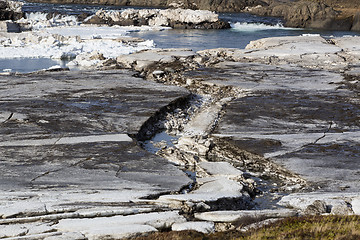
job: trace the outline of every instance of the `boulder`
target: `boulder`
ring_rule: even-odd
[[[307,206],[307,207],[304,212],[305,215],[319,215],[323,214],[327,212],[327,207],[325,201],[319,200],[315,200],[311,205]]]
[[[330,213],[334,215],[350,215],[355,213],[353,211],[350,204],[344,201],[333,205]]]

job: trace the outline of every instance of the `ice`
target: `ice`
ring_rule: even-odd
[[[283,24],[279,23],[278,23],[274,25],[270,25],[262,23],[242,23],[238,22],[231,25],[231,26],[234,31],[249,32],[261,31],[268,30],[275,30],[279,29],[286,30],[299,30],[299,28],[292,28],[284,27]]]
[[[0,58],[6,59],[17,58],[39,58],[66,59],[70,60],[75,58],[80,55],[88,55],[95,51],[103,55],[105,59],[118,57],[120,55],[130,54],[142,50],[154,48],[154,42],[151,40],[140,42],[135,42],[127,44],[122,42],[119,38],[126,38],[129,31],[148,31],[150,27],[109,27],[87,26],[81,25],[75,26],[44,28],[35,31],[23,33],[16,35],[5,35],[0,40]],[[81,59],[72,65],[78,65],[91,66],[95,65],[100,61],[81,61]]]

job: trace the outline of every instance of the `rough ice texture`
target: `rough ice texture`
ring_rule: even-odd
[[[99,28],[88,26],[86,27],[78,26],[62,28],[54,28],[50,30],[46,29],[40,31],[27,33],[3,35],[0,38],[0,54],[1,58],[22,58],[26,57],[31,58],[36,58],[41,57],[59,59],[68,59],[75,58],[78,54],[90,53],[97,51],[102,54],[107,58],[113,58],[123,54],[128,54],[137,51],[152,48],[154,45],[152,41],[147,41],[130,45],[125,44],[117,40],[118,37],[126,35],[129,28],[113,27],[105,27]]]

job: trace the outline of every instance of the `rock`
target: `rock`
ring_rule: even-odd
[[[256,220],[259,221],[271,218],[279,218],[295,216],[297,215],[297,212],[293,210],[285,209],[268,210],[254,210],[232,211],[217,211],[213,212],[195,213],[195,218],[201,220],[205,221],[222,222],[234,222],[245,223],[251,220],[252,221]]]
[[[207,234],[211,233],[215,231],[215,226],[213,222],[188,222],[184,223],[176,223],[172,225],[172,231],[180,231],[191,230],[201,232]]]
[[[58,224],[56,224],[55,228],[61,231],[70,232],[81,232],[86,234],[87,232],[92,234],[102,230],[100,229],[108,229],[110,232],[115,231],[118,233],[125,232],[125,233],[130,229],[131,232],[137,232],[133,230],[132,231],[130,226],[134,225],[132,226],[143,228],[148,231],[156,231],[156,229],[162,229],[171,227],[175,223],[182,223],[186,221],[184,217],[180,216],[177,212],[173,211],[169,212],[158,212],[143,214],[137,214],[126,216],[122,216],[106,217],[90,219],[68,219],[60,220]],[[118,228],[123,225],[123,228]],[[117,232],[116,228],[120,229]]]
[[[312,204],[307,206],[304,212],[305,215],[319,215],[323,214],[327,212],[327,207],[325,202],[320,200],[315,200]]]
[[[19,33],[20,31],[20,25],[11,21],[0,21],[0,32],[10,32]]]
[[[100,10],[85,22],[87,24],[107,24],[112,25],[114,24],[123,26],[127,25],[142,26],[140,25],[161,26],[185,29],[185,28],[208,29],[219,29],[230,28],[230,24],[219,20],[218,14],[210,11],[183,9],[178,8],[176,9],[166,9],[162,10],[158,9],[127,9],[121,12],[119,11],[108,11]]]
[[[202,162],[198,165],[202,168],[209,174],[215,176],[220,176],[237,177],[242,176],[243,172],[233,167],[230,163],[226,162]]]
[[[250,224],[240,228],[240,231],[246,232],[253,229],[258,229],[263,227],[274,223],[282,219],[283,218],[271,218],[269,219],[268,219],[258,222]]]
[[[22,7],[23,3],[18,1],[1,0],[0,3],[0,21],[5,20],[10,20],[15,21],[21,19],[24,15],[24,13],[22,11]]]
[[[353,210],[352,209],[351,204],[348,204],[350,203],[343,201],[345,202],[341,202],[338,204],[336,204],[331,207],[331,211],[330,214],[337,215],[350,215],[354,214]]]
[[[285,22],[285,26],[291,27],[304,28],[316,28],[323,29],[340,28],[339,24],[336,26],[336,17],[337,15],[335,10],[327,5],[323,3],[307,1],[287,2],[279,2],[275,1],[268,6],[259,7],[253,8],[248,9],[251,13],[261,15],[265,15],[284,18]],[[351,26],[351,22],[349,26],[349,24],[342,26],[342,30],[348,30]]]
[[[353,23],[351,27],[351,30],[354,31],[360,31],[360,12],[357,12],[354,16]]]
[[[156,63],[167,63],[174,62],[178,58],[192,58],[196,53],[189,49],[159,49],[161,50],[155,49],[157,50],[153,50],[143,51],[139,52],[128,55],[122,55],[117,58],[117,62],[126,68],[132,68],[138,71],[143,71],[147,69],[152,65]]]
[[[139,147],[131,137],[137,134],[144,123],[161,108],[177,100],[188,96],[189,92],[183,88],[163,85],[133,77],[133,72],[121,70],[111,71],[77,72],[47,72],[2,77],[0,98],[7,102],[1,113],[1,132],[0,146],[2,157],[0,188],[0,227],[15,227],[16,224],[41,221],[53,223],[58,220],[62,226],[72,232],[82,232],[74,227],[84,224],[89,236],[99,236],[108,233],[116,237],[120,230],[110,229],[112,223],[122,219],[120,215],[143,213],[144,206],[147,211],[154,211],[153,204],[135,203],[143,197],[157,195],[163,192],[176,192],[192,181],[180,170],[165,159],[149,153]],[[156,228],[171,227],[171,223],[185,221],[176,213],[156,213],[142,218],[137,229],[152,231]],[[45,227],[33,227],[24,229],[20,227],[14,230],[14,236],[24,235],[24,231],[33,234],[50,231]],[[92,220],[100,226],[99,220],[104,228],[101,232],[91,225]],[[107,212],[99,210],[99,206],[106,208]],[[10,88],[8,82],[15,84]],[[12,164],[15,158],[18,164]],[[119,205],[124,209],[119,211]],[[125,222],[130,223],[129,217]],[[17,107],[20,102],[21,108]]]
[[[307,208],[309,206],[316,202],[322,212],[324,209],[322,205],[324,202],[326,206],[326,212],[333,212],[334,215],[336,211],[338,213],[343,212],[344,216],[352,211],[349,207],[350,207],[349,203],[351,203],[352,208],[355,213],[354,205],[352,204],[360,195],[356,193],[340,193],[336,192],[322,193],[321,192],[317,193],[314,193],[299,193],[291,194],[282,198],[279,202],[279,206],[280,205],[293,208],[298,209],[304,212]]]
[[[190,202],[214,202],[220,199],[224,199],[226,198],[230,199],[245,198],[241,192],[243,190],[243,186],[236,181],[230,180],[224,177],[213,177],[211,178],[202,178],[200,184],[203,184],[199,188],[187,194],[175,195],[164,195],[160,196],[159,200],[163,201],[174,202],[174,203],[187,201]]]
[[[45,239],[43,240],[66,240],[70,239],[75,240],[82,240],[84,239],[84,235],[80,233],[76,232],[67,232],[65,233],[61,233],[60,235],[56,235],[43,238]]]

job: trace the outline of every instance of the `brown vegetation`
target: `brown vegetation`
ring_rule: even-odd
[[[315,239],[324,240],[356,240],[360,239],[360,216],[332,216],[322,216],[298,217],[288,218],[270,225],[263,227],[259,229],[251,230],[245,233],[240,231],[235,231],[221,232],[210,234],[205,234],[193,231],[167,232],[159,232],[136,238],[136,240],[165,240],[169,239],[176,240],[224,240],[229,239],[247,240],[270,239],[276,240],[287,239],[297,240],[304,239],[311,240]]]

